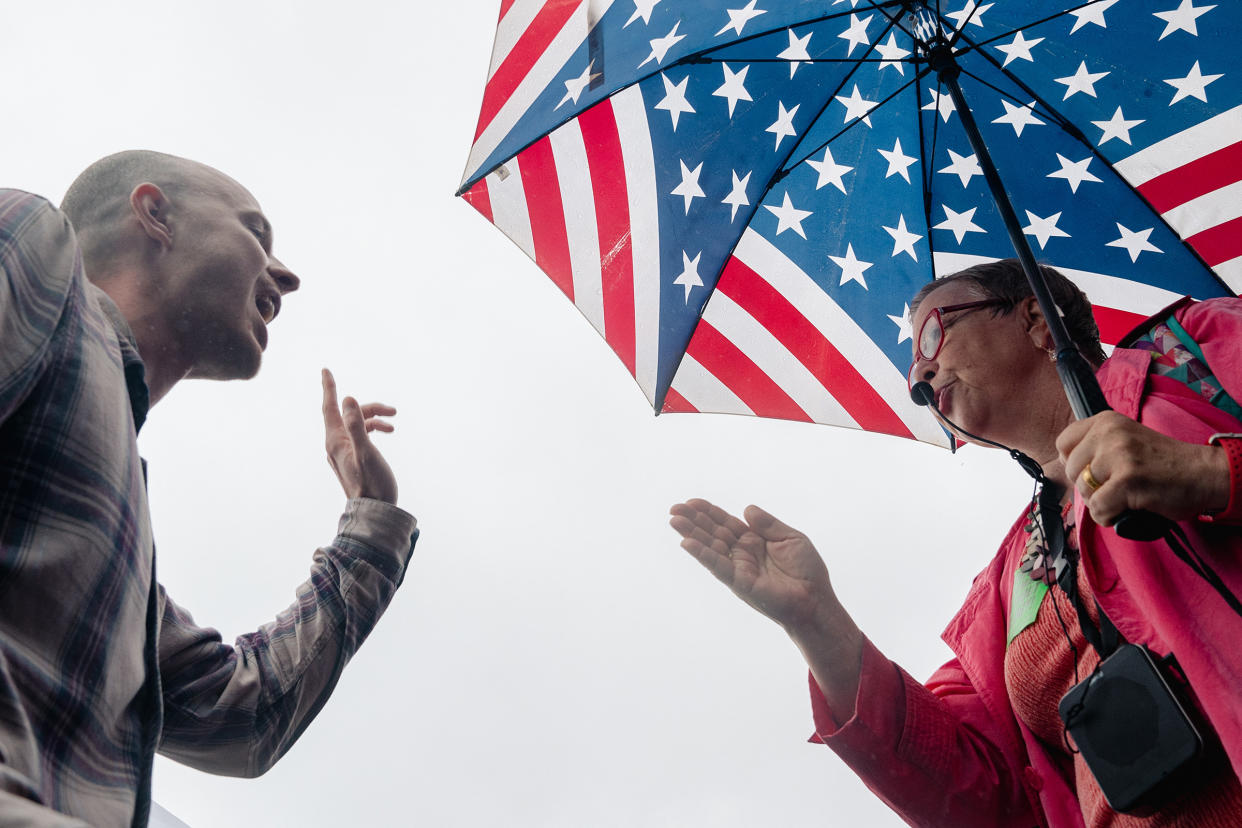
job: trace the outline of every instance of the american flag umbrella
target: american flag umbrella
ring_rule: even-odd
[[[981,261],[1014,256],[1014,244],[984,174],[990,154],[1013,208],[1010,232],[1077,282],[1093,301],[1104,343],[1113,345],[1133,324],[1179,297],[1232,295],[1242,283],[1242,71],[1231,56],[1242,33],[1242,5],[1222,0],[945,0],[511,0],[504,0],[477,131],[459,194],[531,256],[607,341],[658,412],[744,413],[854,427],[948,446],[948,436],[907,393],[911,340],[907,300],[927,280]],[[924,46],[930,20],[949,49],[968,110],[966,120]],[[975,122],[986,151],[965,132],[963,120]]]

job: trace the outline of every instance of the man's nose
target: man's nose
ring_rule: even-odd
[[[300,279],[279,260],[273,256],[268,267],[268,273],[275,283],[279,292],[283,295],[296,291],[300,286]]]

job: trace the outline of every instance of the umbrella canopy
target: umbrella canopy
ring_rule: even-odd
[[[855,427],[947,445],[949,439],[930,416],[910,401],[905,378],[910,362],[908,298],[932,277],[1015,252],[954,104],[917,45],[912,1],[516,0],[504,2],[479,124],[460,193],[531,256],[607,340],[657,410],[742,413]],[[1231,294],[1242,282],[1242,76],[1227,57],[1242,30],[1238,5],[1187,0],[961,0],[927,4],[951,40],[964,94],[1036,256],[1071,276],[1093,300],[1104,343],[1113,344],[1131,325],[1185,293],[1202,298]]]

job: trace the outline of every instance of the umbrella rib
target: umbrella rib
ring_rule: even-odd
[[[796,143],[791,146],[789,151],[777,166],[776,170],[767,183],[763,191],[765,195],[791,171],[841,135],[861,122],[862,118],[856,118],[818,147],[802,158],[790,167],[786,167],[788,160],[800,146],[807,133],[804,131],[802,138]],[[911,80],[883,100],[877,103],[873,109],[878,109],[906,89],[913,83],[917,83],[931,70],[927,67]],[[748,226],[762,205],[762,198],[750,206],[745,216],[744,226]],[[889,25],[880,36],[881,39],[884,33],[890,31],[893,25],[899,25],[896,20],[879,6],[872,6],[884,13],[889,19]],[[830,95],[816,115],[809,123],[814,124],[830,104],[834,97]],[[731,259],[741,239],[740,235],[733,243],[723,261]],[[702,318],[710,301],[710,296],[708,301],[699,309],[695,327]],[[834,91],[839,93],[853,74],[851,70]],[[706,52],[698,54],[697,58],[701,62],[716,62],[717,58],[705,57]],[[677,365],[672,369],[675,376],[685,355],[684,351],[677,359]],[[662,395],[658,401],[657,412],[662,406],[664,397]],[[689,58],[683,58],[680,62],[688,62]],[[862,63],[861,58],[853,63]]]
[[[606,97],[579,110],[573,108],[567,109],[565,118],[518,148],[507,158],[485,170],[481,168],[461,184],[454,196],[460,197],[476,184],[548,135],[578,117],[584,112],[606,99],[659,74],[666,72],[678,66],[717,62],[725,62],[723,58],[711,57],[712,53],[785,30],[790,30],[853,14],[851,10],[827,14],[789,26],[782,26],[760,31],[727,43],[690,53],[664,67],[659,67],[609,92]],[[880,12],[893,19],[886,9],[903,5],[904,0],[871,0],[870,8]],[[836,62],[836,59],[823,58],[819,62]],[[796,61],[765,61],[791,63]]]
[[[779,165],[768,184],[769,189],[796,168],[798,164],[803,164],[822,149],[862,122],[862,118],[856,118],[839,130],[829,138],[791,165],[786,165],[785,160]],[[905,28],[900,22],[900,15],[889,14],[887,7],[879,6],[872,7],[888,18],[888,24],[877,38],[876,42],[883,40],[884,36],[893,30],[894,26],[905,34],[913,38],[915,45],[914,57],[909,61],[902,61],[916,67],[925,61],[918,57],[919,38]],[[873,109],[879,109],[910,87],[910,83],[917,83],[927,75],[929,68],[925,68],[882,101],[877,102]],[[831,103],[831,96],[811,121],[812,125],[816,122]],[[790,154],[785,156],[786,162],[805,138],[807,133],[802,133],[802,139],[790,149]],[[835,92],[840,92],[853,75],[851,71],[837,88]],[[855,63],[872,62],[863,57],[858,59]],[[873,41],[871,48],[876,48]]]
[[[984,44],[978,44],[967,37],[963,37],[970,48],[1004,77],[1032,98],[1042,108],[1047,116],[1053,119],[1072,136],[1079,140],[1086,142],[1086,138],[1073,123],[1018,77],[998,62],[995,57],[979,48]],[[963,73],[1015,103],[1021,103],[1020,99],[974,74],[963,69]]]
[[[1112,164],[1075,124],[1009,70],[1000,65],[995,57],[979,48],[992,40],[976,43],[967,37],[963,37],[968,46],[1016,86],[1033,98],[1047,116],[1084,147],[1109,170],[1113,172],[1134,195],[1148,205],[1155,217],[1208,272],[1217,283],[1230,295],[1238,295],[1233,290],[1167,220],[1140,192],[1117,172]],[[1019,99],[974,74],[963,70],[963,73],[999,94],[1017,103],[1022,103]],[[1070,9],[1021,27],[1017,30],[1040,24],[1069,13]],[[1088,2],[1074,8],[1079,8],[1092,4]]]
[[[933,167],[939,127],[939,120],[933,116],[933,124],[930,153],[923,153],[925,138],[923,120],[920,114],[922,110],[922,102],[921,85],[915,88],[916,97],[914,118],[918,126],[920,154],[924,157],[922,180],[923,184],[923,199],[925,223],[928,230],[926,237],[934,275],[934,259],[935,249],[931,234],[932,184]],[[931,71],[929,68],[920,75],[920,80]],[[938,79],[938,95],[940,85]]]
[[[846,131],[861,121],[861,118],[856,118],[822,144],[803,156],[791,165],[788,164],[789,158],[794,156],[809,133],[810,125],[791,147],[785,158],[781,161],[769,182],[769,189],[800,164],[803,163]],[[846,74],[832,94],[828,96],[821,108],[814,115],[809,122],[811,126],[817,123],[837,94],[841,92],[864,60],[860,58],[854,62],[856,67]],[[875,105],[872,109],[877,109],[908,86],[907,83],[891,95]],[[893,28],[893,21],[890,16],[890,23],[879,35],[876,42],[882,39]],[[874,47],[874,43],[869,48],[870,52]]]
[[[1077,10],[1097,3],[1101,0],[1086,0],[1071,8],[1052,13],[1042,18],[1025,23],[981,41],[973,41],[965,35],[965,23],[960,29],[956,30],[954,35],[949,46],[956,46],[958,41],[964,39],[973,49],[977,49],[1019,32],[1051,21]],[[939,5],[939,0],[937,0],[937,16],[940,16]],[[970,23],[969,19],[965,22]]]
[[[1023,108],[1028,108],[1052,120],[1065,131],[1073,137],[1083,141],[1087,140],[1078,127],[1066,118],[1043,98],[1020,82],[1015,82],[1021,89],[1035,99],[1032,103],[1023,103],[1021,99],[974,73],[967,70],[962,70],[961,74],[974,80],[1003,98],[1009,100]]]
[[[708,58],[712,53],[727,49],[784,31],[798,29],[856,13],[853,9],[839,12],[826,14],[790,25],[785,25],[758,31],[752,34],[684,56],[672,65],[697,62],[701,59],[722,60],[718,58]],[[869,8],[888,15],[887,8],[903,5],[904,0],[882,0],[882,2],[874,3]],[[785,62],[806,62],[804,61],[781,61]],[[743,57],[735,60],[745,60]],[[821,59],[826,63],[828,59]]]
[[[846,124],[837,132],[788,167],[783,165],[778,168],[769,182],[769,188],[787,175],[800,164],[804,163],[841,136],[863,122],[863,118],[857,118]],[[878,110],[928,74],[932,70],[926,69],[876,104],[871,111]],[[823,110],[823,108],[816,117],[816,121]],[[824,109],[830,104],[826,103]],[[797,149],[797,144],[792,149]],[[789,155],[793,154],[792,150]]]
[[[1074,9],[1069,9],[1051,14],[1043,18],[1025,23],[981,41],[973,41],[960,32],[960,39],[965,39],[972,49],[978,50],[999,40],[1013,35],[1017,33],[1051,21],[1083,6],[1079,6]],[[1090,1],[1081,5],[1091,5]]]
[[[949,48],[954,48],[959,40],[963,38],[965,32],[966,26],[972,22],[980,7],[976,2],[971,8],[970,14],[967,17],[955,31],[948,44]],[[937,0],[937,8],[936,13],[938,18],[942,17],[939,0]]]
[[[731,62],[738,63],[779,63],[783,64],[800,63],[844,63],[853,64],[876,63],[918,63],[923,62],[918,60],[889,60],[882,58],[831,58],[817,57],[804,60],[793,60],[781,58],[727,57],[729,58],[720,57],[700,56],[692,61],[688,59],[684,59],[678,63],[702,64]]]
[[[954,33],[949,43],[949,47],[956,47],[960,40],[965,40],[974,50],[1023,30],[1031,28],[1053,20],[1079,8],[1098,2],[1098,0],[1087,0],[1074,8],[1052,13],[1043,18],[1023,24],[1007,31],[993,36],[983,41],[975,42],[965,35],[966,25],[970,23],[980,7],[976,5],[972,10],[971,14]],[[937,0],[937,16],[940,17],[939,0]]]

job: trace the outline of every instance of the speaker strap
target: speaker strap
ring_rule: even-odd
[[[1045,479],[1038,497],[1040,517],[1049,551],[1054,560],[1064,560],[1064,565],[1058,566],[1057,584],[1065,593],[1074,607],[1084,636],[1103,660],[1113,653],[1125,640],[1100,606],[1098,601],[1094,601],[1099,620],[1098,626],[1091,620],[1078,589],[1078,552],[1066,542],[1065,528],[1061,518],[1060,500],[1065,490]]]

